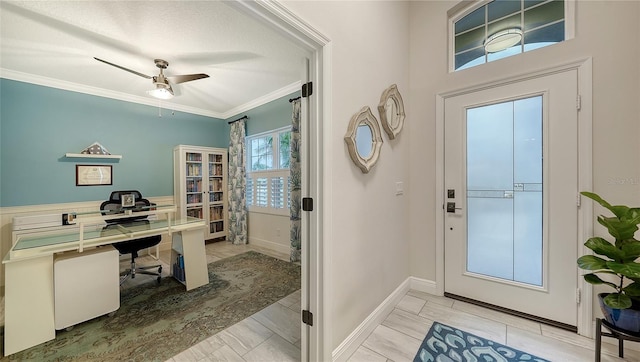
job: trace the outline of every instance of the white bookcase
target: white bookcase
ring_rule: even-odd
[[[179,215],[197,217],[203,219],[207,222],[207,230],[205,230],[205,240],[217,238],[226,238],[228,231],[227,178],[227,149],[184,145],[174,147],[174,196]]]

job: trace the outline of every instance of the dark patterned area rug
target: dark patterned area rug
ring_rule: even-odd
[[[530,354],[474,335],[452,327],[436,322],[434,322],[421,345],[414,359],[414,362],[453,361],[476,362],[474,361],[493,362],[549,362],[549,361]]]
[[[210,284],[186,292],[183,285],[171,278],[164,278],[158,286],[153,278],[149,284],[131,288],[121,292],[121,306],[113,316],[103,316],[77,325],[69,331],[58,331],[55,339],[2,359],[20,361],[30,360],[37,361],[164,361],[224,329],[246,318],[299,289],[301,284],[301,266],[250,251],[239,255],[208,264]]]

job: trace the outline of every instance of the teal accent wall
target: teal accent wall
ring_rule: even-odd
[[[112,190],[137,189],[145,196],[152,197],[173,195],[173,148],[180,144],[227,148],[229,140],[229,127],[225,120],[163,109],[161,118],[158,107],[149,106],[4,79],[0,79],[0,203],[1,207],[102,200],[107,198]],[[112,164],[113,186],[75,186],[75,168],[76,164]],[[63,156],[69,152],[78,153],[94,142],[99,142],[113,154],[123,155],[119,161],[92,159],[70,159]]]
[[[276,129],[286,126],[291,125],[292,119],[292,107],[288,99],[299,97],[301,92],[295,92],[260,106],[227,120],[230,121],[237,119],[246,114],[249,118],[246,123],[246,134],[249,136]]]

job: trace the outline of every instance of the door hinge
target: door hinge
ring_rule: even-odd
[[[581,290],[582,289],[578,288],[576,290],[576,303],[579,304],[581,303]]]
[[[304,197],[306,198],[302,198],[302,210],[305,211],[313,211],[313,199],[308,197]]]
[[[302,310],[302,322],[310,326],[313,326],[313,315],[310,311],[306,310]]]
[[[302,97],[305,98],[311,95],[312,95],[313,91],[312,81],[302,85],[301,94]]]
[[[581,194],[578,194],[576,197],[576,203],[577,207],[581,207]]]
[[[581,110],[581,95],[577,95],[576,102],[576,108],[578,111]]]

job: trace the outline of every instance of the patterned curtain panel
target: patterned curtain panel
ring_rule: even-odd
[[[295,262],[301,260],[301,178],[300,139],[300,124],[301,102],[299,99],[292,102],[293,108],[291,137],[290,142],[290,193],[291,197],[290,210],[290,215],[291,225],[290,232],[291,250],[290,261]]]
[[[247,229],[247,214],[245,188],[246,181],[245,144],[245,121],[241,120],[231,123],[228,170],[229,168],[228,186],[229,226],[228,238],[234,244],[248,244]]]

